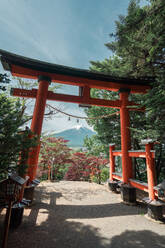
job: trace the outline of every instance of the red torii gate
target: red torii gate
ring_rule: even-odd
[[[100,73],[96,73],[88,71],[39,61],[21,56],[16,55],[0,49],[1,61],[4,69],[10,71],[13,76],[32,79],[38,79],[39,85],[38,90],[34,89],[30,90],[18,89],[13,89],[12,96],[36,98],[36,100],[31,127],[31,131],[39,136],[41,134],[45,108],[46,104],[46,100],[51,100],[84,104],[108,107],[120,109],[121,137],[122,172],[122,182],[128,184],[129,182],[129,178],[132,178],[132,162],[129,156],[129,151],[131,147],[130,131],[129,110],[138,110],[132,106],[139,106],[128,99],[130,93],[136,93],[145,94],[150,87],[148,79],[134,79],[114,77]],[[49,84],[52,82],[78,86],[81,87],[81,92],[80,96],[54,93],[48,90]],[[91,88],[101,89],[119,92],[120,99],[114,101],[102,99],[91,98],[90,93]],[[32,153],[28,160],[28,172],[31,182],[36,176],[36,172],[38,161],[40,146],[33,149]]]

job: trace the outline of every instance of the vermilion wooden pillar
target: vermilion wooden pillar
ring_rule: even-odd
[[[49,85],[51,81],[52,80],[48,77],[44,76],[40,76],[38,79],[39,84],[39,88],[38,88],[36,100],[34,109],[32,122],[31,125],[31,130],[33,133],[38,135],[39,141],[42,128],[46,103],[48,90]],[[29,179],[31,182],[34,178],[35,180],[37,168],[39,155],[40,149],[40,143],[37,147],[33,148],[29,155],[28,164],[28,176],[30,177]]]
[[[153,147],[153,143],[148,143],[145,145],[146,157],[147,171],[148,185],[149,197],[151,200],[155,200],[158,198],[155,195],[154,191],[154,187],[156,184],[155,170],[154,163],[154,158],[152,158],[151,150]]]
[[[120,89],[119,93],[120,95],[120,100],[122,101],[120,111],[120,116],[121,134],[121,143],[122,161],[122,170],[123,182],[127,184],[130,177],[131,179],[133,175],[132,170],[132,161],[130,157],[129,156],[128,152],[131,148],[131,144],[130,131],[129,126],[130,128],[129,111],[129,110],[127,106],[129,106],[129,103],[128,98],[130,90],[128,89]]]

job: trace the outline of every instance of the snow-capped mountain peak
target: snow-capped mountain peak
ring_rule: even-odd
[[[74,147],[82,147],[84,142],[84,138],[87,136],[90,137],[96,133],[87,128],[82,126],[83,125],[77,125],[69,129],[68,129],[58,133],[54,133],[54,134],[50,136],[57,137],[61,137],[65,139],[71,141],[68,144],[69,146]]]

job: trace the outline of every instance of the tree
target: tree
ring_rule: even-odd
[[[32,121],[33,115],[31,111],[31,105],[35,104],[33,103],[34,99],[21,97],[20,99],[18,96],[19,101],[21,102],[22,110],[22,116],[25,115],[29,118],[26,119],[26,122]],[[15,82],[15,88],[26,89],[26,90],[30,90],[38,88],[38,82],[33,80],[23,80],[20,78],[14,78]],[[46,104],[46,110],[44,116],[44,120],[48,120],[52,118],[54,115],[58,114],[58,111],[57,111],[52,108],[51,109],[51,105],[47,106]],[[54,91],[60,87],[61,86],[55,86],[57,85],[53,84],[49,86],[49,90]],[[11,86],[9,87],[8,88],[8,92],[9,94],[11,92],[12,95],[12,89]]]
[[[26,170],[27,166],[25,162],[26,158],[25,154],[27,154],[30,148],[36,144],[34,139],[29,139],[29,135],[30,133],[28,129],[23,132],[23,125],[26,121],[26,116],[21,116],[21,106],[20,101],[8,97],[4,94],[0,94],[0,131],[1,129],[0,136],[0,179],[6,178],[7,174],[10,170],[17,171],[19,175],[23,176]],[[23,152],[21,155],[21,151],[23,151],[25,157],[23,157]]]
[[[66,145],[68,141],[62,138],[48,137],[47,137],[42,140],[41,145],[40,156],[39,165],[39,169],[41,174],[46,173],[48,173],[48,177],[50,180],[50,178],[54,180],[62,180],[67,169],[67,166],[70,162],[71,149]],[[50,171],[50,176],[49,174]]]
[[[41,147],[41,154],[39,164],[39,173],[41,177],[46,173],[46,179],[44,175],[44,179],[61,180],[61,179],[72,180],[84,180],[86,181],[93,180],[98,183],[100,183],[102,179],[106,180],[107,178],[105,169],[103,173],[101,172],[102,170],[108,162],[106,159],[104,159],[84,153],[80,152],[72,153],[72,150],[66,145],[68,141],[61,138],[47,137],[42,140]]]
[[[89,156],[88,154],[80,152],[77,152],[73,154],[70,162],[71,164],[68,168],[68,170],[65,175],[64,179],[68,180],[77,181],[94,181],[98,183],[101,183],[102,179],[102,175],[101,172],[102,170],[108,162],[106,159],[104,159],[94,156]],[[105,181],[105,176],[104,179]]]
[[[10,80],[7,74],[6,73],[4,74],[0,73],[0,90],[2,91],[6,91],[6,84],[9,84],[10,82]]]
[[[93,135],[93,136],[89,138],[87,135],[84,140],[84,145],[87,149],[87,155],[100,156],[100,153],[103,153],[105,149],[105,147],[100,141],[98,137],[98,135]],[[108,154],[108,151],[107,152]]]
[[[146,107],[146,113],[138,113],[131,111],[130,115],[131,125],[132,147],[135,149],[139,149],[141,139],[150,137],[160,142],[156,149],[156,165],[157,177],[160,181],[164,177],[165,167],[165,131],[165,103],[165,52],[165,6],[162,0],[153,1],[153,0],[148,1],[148,5],[142,7],[139,5],[139,1],[131,0],[128,9],[127,16],[120,16],[118,21],[116,21],[116,29],[115,33],[110,35],[112,41],[106,44],[107,48],[111,50],[114,54],[110,58],[100,62],[91,62],[91,70],[107,73],[114,76],[118,76],[142,78],[143,77],[150,78],[153,88],[145,95],[130,95],[130,99],[138,102]],[[101,119],[100,122],[96,122],[89,120],[90,125],[94,125],[94,129],[97,130],[99,139],[102,144],[107,143],[115,143],[119,146],[118,140],[120,140],[119,128],[115,129],[119,126],[119,119],[116,117],[109,117],[111,118]],[[90,108],[87,112],[88,117],[93,116],[95,111],[97,117],[103,113],[102,108],[97,108],[97,112],[95,107]],[[103,94],[103,91],[93,90],[92,94]],[[110,113],[113,111],[109,108],[105,113]],[[112,97],[111,93],[107,93],[110,100]],[[142,165],[137,163],[137,168]],[[137,177],[141,176],[138,172]]]
[[[27,122],[33,118],[30,112],[29,114],[28,106],[31,102],[31,99],[22,98],[18,98],[10,96],[10,89],[12,93],[12,89],[10,84],[10,80],[7,74],[0,74],[0,91],[7,91],[0,96],[0,114],[1,112],[0,125],[1,130],[0,139],[0,179],[6,177],[9,170],[16,170],[20,176],[24,176],[28,165],[26,164],[29,152],[33,146],[37,145],[37,137],[27,128],[23,131]],[[19,78],[14,78],[15,86],[20,88],[29,89],[36,87],[37,83],[33,81],[27,80],[25,81]],[[45,118],[50,118],[58,112],[51,109],[49,107],[48,110],[45,114]],[[49,89],[54,90],[58,87],[54,86],[51,86]]]

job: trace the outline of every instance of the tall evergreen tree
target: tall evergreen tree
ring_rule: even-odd
[[[12,171],[17,171],[19,175],[23,176],[26,170],[27,164],[26,166],[26,161],[30,147],[36,145],[36,141],[35,136],[33,139],[29,139],[30,130],[23,131],[23,126],[26,121],[26,116],[22,116],[21,112],[22,110],[21,106],[20,101],[8,97],[4,94],[1,94],[0,97],[0,180],[6,177],[10,169]]]
[[[149,0],[146,6],[141,7],[139,3],[141,1],[132,0],[128,7],[128,11],[126,16],[119,16],[119,20],[116,23],[116,29],[115,33],[110,35],[112,41],[106,44],[107,48],[113,52],[113,56],[103,61],[91,62],[91,70],[110,74],[115,76],[134,77],[138,78],[149,77],[152,84],[152,89],[145,95],[130,95],[130,98],[146,106],[146,113],[132,112],[130,114],[131,122],[132,146],[135,150],[140,147],[140,139],[149,137],[159,141],[159,145],[156,148],[156,162],[157,176],[160,180],[164,177],[165,171],[165,118],[165,53],[165,4],[160,0]],[[94,129],[98,132],[98,137],[100,141],[107,144],[112,142],[118,144],[120,139],[119,124],[119,118],[116,116],[104,119],[101,119],[100,122],[89,121],[89,124],[94,125]],[[102,108],[93,107],[86,111],[88,116],[99,115],[101,116],[103,112]],[[92,95],[100,94],[105,95],[103,91],[93,90]],[[110,99],[114,98],[114,93],[107,93],[107,97]],[[110,113],[115,110],[105,109],[106,113]],[[118,125],[117,132],[115,131]]]

